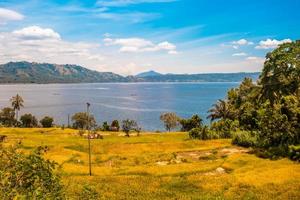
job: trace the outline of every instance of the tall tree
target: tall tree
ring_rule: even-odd
[[[213,105],[213,109],[212,107],[208,112],[210,112],[210,115],[206,118],[210,118],[211,120],[212,121],[216,119],[234,119],[235,114],[231,108],[230,104],[229,104],[224,100],[219,99],[217,103]]]
[[[171,129],[176,128],[179,122],[179,117],[174,113],[163,113],[162,115],[161,113],[160,120],[163,122],[166,129],[166,130],[170,132]]]
[[[21,107],[24,107],[23,102],[24,104],[24,102],[23,98],[19,95],[17,93],[17,95],[12,97],[10,100],[12,106],[15,111],[16,116],[16,120],[18,120],[18,112],[20,111]]]

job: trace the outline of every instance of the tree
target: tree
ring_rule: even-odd
[[[178,125],[179,117],[174,113],[163,113],[162,115],[161,113],[160,120],[163,122],[166,129],[166,130],[170,132],[171,130],[172,129],[177,127]]]
[[[20,119],[21,122],[23,127],[29,127],[27,128],[36,127],[38,125],[38,121],[37,121],[36,117],[31,114],[25,114],[21,116]]]
[[[44,128],[48,128],[53,126],[53,121],[54,121],[52,117],[46,116],[44,118],[40,120],[40,122]]]
[[[15,113],[13,109],[8,107],[6,107],[2,109],[0,113],[0,123],[5,126],[10,127],[16,124],[16,121],[14,117],[15,117]]]
[[[208,112],[212,113],[206,118],[210,118],[212,122],[213,121],[216,119],[221,119],[219,118],[226,119],[234,119],[234,115],[235,115],[230,105],[225,101],[220,99],[217,103],[213,105],[213,108],[208,111]]]
[[[300,40],[294,42],[281,44],[278,48],[267,54],[266,59],[262,73],[259,80],[259,84],[262,86],[261,93],[261,101],[270,100],[271,105],[280,99],[281,96],[288,95],[292,94],[300,97],[300,57],[299,59],[300,51]]]
[[[138,126],[136,121],[128,119],[124,120],[122,122],[122,129],[125,133],[127,137],[131,136],[129,135],[130,131],[135,130],[136,130],[136,129]]]
[[[202,121],[203,121],[199,115],[194,115],[189,119],[180,119],[179,122],[180,123],[182,127],[181,126],[181,131],[189,131],[194,128],[200,128],[202,125]]]
[[[63,186],[59,175],[55,171],[57,163],[47,160],[43,159],[43,152],[47,149],[40,147],[30,153],[22,153],[17,147],[5,148],[1,145],[0,148],[0,199],[55,199],[59,200],[65,198]]]
[[[102,131],[109,131],[110,130],[110,126],[109,126],[107,121],[105,121],[104,123],[103,121],[102,127]]]
[[[23,102],[24,104],[24,101],[21,96],[17,94],[17,95],[13,97],[10,99],[11,103],[11,104],[16,114],[16,119],[18,122],[18,112],[20,111],[21,107],[24,107]]]
[[[75,113],[72,117],[73,127],[77,129],[83,129],[87,127],[88,123],[87,123],[89,119],[89,127],[93,127],[97,124],[96,123],[95,119],[93,115],[89,115],[85,112],[77,112],[79,113]]]
[[[119,131],[120,127],[118,120],[113,120],[111,124],[110,129],[112,131]]]

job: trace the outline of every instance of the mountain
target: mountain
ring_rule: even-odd
[[[217,73],[197,74],[169,74],[153,76],[148,76],[142,77],[142,81],[147,82],[240,82],[246,77],[252,78],[253,80],[257,80],[259,76],[260,72],[242,72],[238,73]]]
[[[163,75],[159,73],[152,70],[149,71],[137,74],[135,77],[140,78],[148,77],[153,76],[158,76]]]
[[[0,83],[65,83],[98,82],[127,82],[127,78],[110,72],[99,72],[90,70],[77,65],[63,65],[44,63],[17,62],[16,62],[11,62],[4,64],[0,65]]]
[[[0,65],[0,83],[90,83],[113,82],[240,82],[246,77],[251,77],[254,81],[258,79],[260,73],[221,73],[199,74],[163,74],[153,71],[144,72],[135,76],[129,76],[125,77],[111,72],[100,72],[87,69],[77,65],[70,65],[68,64],[64,65],[44,63],[27,62],[11,62]]]

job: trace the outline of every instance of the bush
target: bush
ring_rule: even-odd
[[[96,125],[96,121],[93,115],[89,115],[85,112],[78,112],[80,113],[75,113],[72,117],[73,124],[73,128],[78,129],[83,129],[87,127],[88,124],[89,126],[89,128],[97,126]],[[87,123],[88,122],[90,123]]]
[[[17,147],[9,148],[0,147],[0,199],[65,199],[63,188],[60,178],[54,171],[57,163],[44,159],[42,155],[46,148],[39,147],[33,152],[29,154],[25,154],[20,152]]]
[[[190,119],[180,119],[179,122],[180,123],[182,127],[181,126],[181,131],[189,131],[193,129],[194,128],[200,128],[202,125],[202,121],[201,117],[197,115],[193,115]]]
[[[289,147],[289,155],[290,159],[300,162],[300,146],[293,146],[293,145]]]
[[[208,126],[205,126],[201,128],[193,128],[193,129],[189,131],[189,137],[192,139],[199,139],[203,140],[212,139],[211,137],[210,139],[210,132],[208,128]]]
[[[99,195],[95,187],[93,186],[91,186],[87,184],[85,184],[81,190],[77,191],[76,192],[76,199],[83,200],[97,200],[99,199]]]
[[[256,146],[257,142],[257,136],[253,133],[245,131],[239,131],[241,132],[237,132],[233,133],[232,138],[232,144],[233,144],[245,147],[251,147]]]
[[[221,120],[214,122],[211,125],[211,130],[215,131],[219,136],[219,138],[231,138],[233,132],[237,131],[239,127],[239,122],[235,120],[234,121],[229,119],[221,119]]]
[[[104,121],[106,122],[103,122],[102,127],[102,131],[110,131],[110,125],[109,127],[108,122]]]
[[[41,125],[45,128],[48,128],[53,126],[53,121],[54,121],[52,117],[46,116],[44,118],[40,120]]]
[[[38,123],[37,119],[36,118],[36,117],[31,114],[25,114],[21,116],[20,119],[21,122],[23,127],[31,128],[33,127],[37,127]]]

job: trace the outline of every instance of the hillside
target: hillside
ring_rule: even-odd
[[[250,77],[254,80],[258,79],[259,73],[218,73],[196,74],[161,74],[154,71],[145,72],[134,76],[129,76],[125,77],[111,72],[103,72],[93,71],[77,65],[72,65],[66,64],[66,65],[43,63],[32,63],[23,61],[25,62],[11,62],[0,65],[0,83],[90,83],[113,82],[240,82],[246,77]]]
[[[41,144],[50,147],[44,157],[59,163],[63,181],[66,186],[67,199],[78,199],[78,193],[88,185],[99,195],[99,199],[108,199],[112,200],[123,199],[160,199],[164,200],[171,199],[280,199],[300,199],[300,165],[287,159],[272,160],[260,158],[253,154],[249,153],[249,149],[242,148],[231,145],[231,141],[226,139],[212,140],[188,140],[188,133],[142,133],[138,138],[133,134],[130,138],[124,137],[122,133],[98,132],[104,136],[104,140],[96,139],[91,140],[92,154],[92,177],[88,177],[88,144],[86,138],[79,136],[78,130],[54,128],[45,129],[33,128],[0,128],[0,135],[8,136],[3,144],[7,146],[14,144],[18,141],[23,141],[19,148],[24,151],[32,151]]]
[[[63,65],[43,63],[16,62],[15,62],[10,62],[6,64],[0,65],[0,83],[69,83],[92,82],[123,82],[127,80],[127,79],[119,75],[109,72],[99,72],[90,70],[77,65]]]

